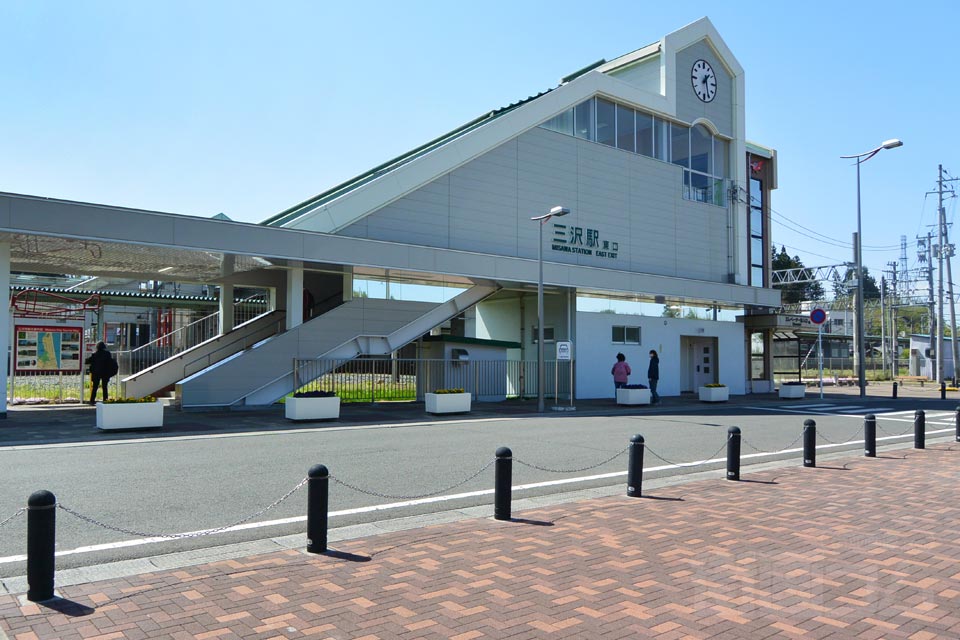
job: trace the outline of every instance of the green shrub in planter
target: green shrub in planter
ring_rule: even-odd
[[[465,390],[462,388],[451,388],[447,389],[437,389],[432,393],[439,394],[454,394],[465,393]]]
[[[336,392],[332,391],[319,390],[310,391],[300,392],[295,393],[293,397],[298,398],[317,398],[336,397]]]
[[[704,385],[704,387],[709,388],[719,388],[726,387],[726,385],[721,383],[712,383]]]

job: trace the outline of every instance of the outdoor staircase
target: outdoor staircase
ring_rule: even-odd
[[[384,299],[358,298],[347,302],[324,314],[292,329],[273,336],[194,375],[184,378],[176,387],[181,408],[253,406],[270,405],[295,389],[295,385],[307,382],[294,375],[295,359],[349,359],[364,355],[387,355],[427,333],[435,327],[456,316],[497,291],[498,285],[475,285],[442,304]]]

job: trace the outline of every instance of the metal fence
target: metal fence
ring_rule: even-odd
[[[819,379],[819,362],[815,355],[800,362],[799,368],[797,356],[774,356],[774,375],[775,381],[814,380]],[[825,357],[823,361],[823,373],[825,382],[835,383],[838,381],[857,377],[853,357],[839,357],[835,358]],[[890,363],[884,364],[881,357],[867,357],[864,362],[865,375],[868,380],[890,380]],[[898,363],[898,375],[908,375],[907,359],[901,359]]]
[[[479,360],[467,361],[387,358],[294,360],[294,378],[297,391],[333,391],[345,402],[422,401],[425,393],[443,389],[461,388],[472,394],[477,401],[495,401],[510,398],[532,398],[538,395],[537,361]],[[572,361],[545,361],[545,397],[565,400],[570,398]]]
[[[74,404],[89,400],[92,382],[90,376],[82,373],[54,373],[39,371],[18,371],[14,370],[8,378],[7,399],[9,405],[64,404]],[[119,397],[121,393],[120,376],[114,376],[109,383],[109,397]],[[102,392],[98,392],[98,398],[102,398]]]

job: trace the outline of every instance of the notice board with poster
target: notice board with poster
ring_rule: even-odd
[[[79,373],[82,368],[82,346],[83,326],[47,326],[15,325],[15,352],[14,367],[17,372],[39,371],[48,372]]]

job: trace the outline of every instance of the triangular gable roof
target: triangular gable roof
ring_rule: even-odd
[[[733,75],[742,79],[743,71],[707,17],[705,17],[665,36],[662,40],[608,62],[601,60],[563,78],[560,85],[483,115],[407,153],[382,164],[365,173],[264,220],[261,225],[299,228],[329,233],[335,233],[378,209],[451,171],[594,95],[606,95],[671,118],[676,116],[675,92],[676,76],[672,68],[674,55],[678,50],[705,38]],[[607,73],[653,56],[661,54],[662,78],[659,94],[645,91],[611,76]],[[742,112],[743,84],[738,82],[739,103]],[[737,130],[742,140],[742,114]]]

